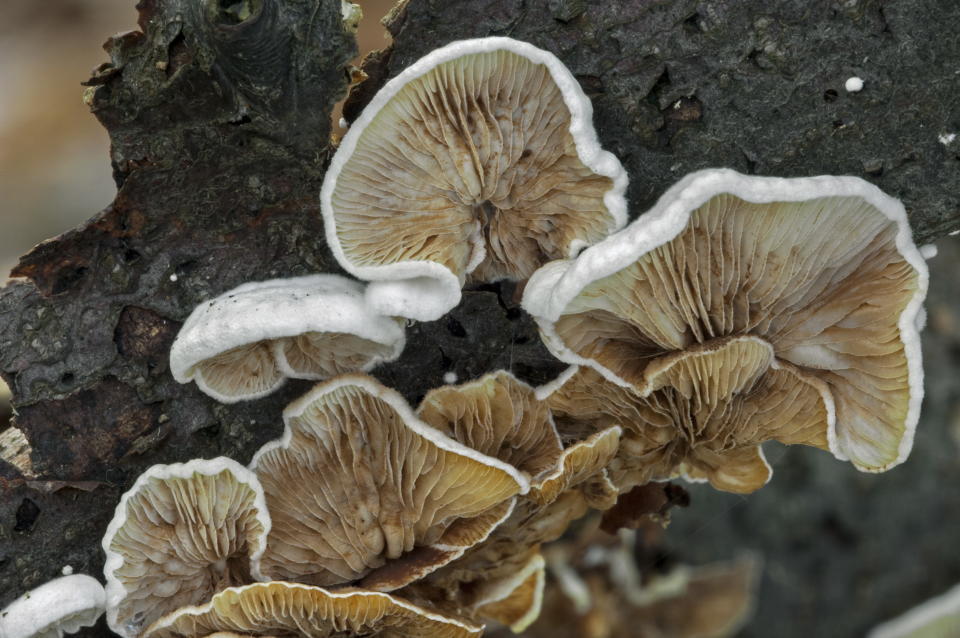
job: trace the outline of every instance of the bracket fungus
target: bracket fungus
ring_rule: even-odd
[[[105,594],[103,586],[89,575],[73,574],[54,579],[22,595],[0,611],[0,635],[4,638],[60,638],[66,633],[76,633],[80,628],[94,625],[105,610]]]
[[[349,128],[331,162],[320,193],[328,244],[341,265],[351,274],[372,282],[366,292],[369,303],[381,314],[424,320],[437,319],[457,304],[465,280],[525,279],[546,261],[572,256],[626,222],[626,174],[617,158],[600,147],[592,123],[592,105],[573,76],[552,53],[504,36],[455,41],[426,55],[386,84]]]
[[[250,465],[262,481],[273,520],[266,552],[253,568],[257,579],[287,579],[314,585],[345,584],[364,578],[364,586],[391,589],[403,586],[461,555],[470,545],[482,541],[513,509],[512,497],[530,489],[527,479],[512,466],[467,447],[420,421],[399,394],[362,375],[345,375],[319,385],[284,410],[285,431],[281,439],[266,444],[255,456]]]
[[[170,364],[172,375],[180,384],[195,381],[202,391],[221,402],[229,403],[262,397],[279,388],[287,377],[320,380],[346,372],[366,371],[378,364],[396,359],[406,345],[403,321],[371,313],[364,303],[364,285],[338,275],[320,274],[300,277],[247,283],[199,305],[186,320],[171,349]]]
[[[574,260],[552,262],[535,273],[525,289],[523,307],[536,317],[547,346],[564,361],[594,368],[607,379],[647,397],[655,388],[651,377],[674,357],[690,348],[718,349],[731,337],[750,337],[768,344],[774,356],[768,369],[793,372],[797,383],[819,386],[828,414],[821,425],[832,453],[866,471],[883,471],[905,460],[911,447],[922,396],[922,365],[916,319],[927,289],[927,268],[913,242],[902,204],[865,181],[851,177],[775,178],[744,176],[729,170],[706,170],[688,176],[669,190],[652,209],[625,229],[583,252]]]
[[[126,638],[139,636],[143,628],[161,616],[184,606],[203,602],[216,592],[232,585],[251,582],[251,563],[263,553],[271,523],[260,484],[253,473],[229,458],[221,457],[210,460],[196,460],[181,464],[155,465],[141,475],[130,490],[123,495],[102,542],[105,555],[106,599],[107,622],[113,631]]]
[[[352,589],[333,592],[317,587],[279,581],[230,588],[218,593],[206,604],[183,608],[160,619],[148,628],[144,638],[201,638],[220,632],[250,636],[301,636],[305,638],[372,638],[379,635],[385,638],[467,638],[482,635],[482,628],[423,608],[388,594]]]

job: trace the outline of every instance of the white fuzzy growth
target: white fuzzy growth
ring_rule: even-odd
[[[551,262],[536,271],[526,285],[521,306],[537,320],[546,346],[553,354],[566,363],[591,366],[617,385],[626,386],[624,381],[595,361],[584,359],[568,348],[556,333],[554,325],[570,302],[588,285],[631,265],[648,252],[674,239],[688,224],[691,214],[713,197],[726,193],[751,203],[796,202],[825,197],[854,197],[862,199],[897,225],[896,246],[901,255],[917,272],[917,291],[897,320],[907,362],[910,397],[904,435],[900,442],[897,458],[889,464],[878,468],[857,468],[868,471],[884,471],[904,461],[911,449],[923,394],[923,371],[917,318],[927,291],[929,276],[925,260],[913,241],[906,213],[901,202],[887,195],[875,186],[859,178],[846,176],[821,176],[801,178],[785,178],[748,176],[729,169],[708,169],[687,175],[668,190],[651,209],[622,230],[583,251],[576,259]],[[844,455],[843,451],[835,449],[834,454]]]
[[[72,566],[70,565],[64,565],[62,569],[61,570],[61,574],[65,576],[72,575],[74,570]]]
[[[365,303],[363,284],[337,275],[321,274],[287,279],[278,279],[244,284],[196,307],[184,324],[171,349],[170,364],[172,375],[180,384],[194,380],[196,364],[236,347],[261,341],[295,336],[310,332],[335,332],[349,334],[381,344],[393,347],[389,361],[399,356],[405,344],[404,328],[396,321],[371,311]],[[369,369],[383,360],[375,357],[363,369]],[[235,402],[239,397],[225,397]]]
[[[65,633],[74,633],[82,627],[92,626],[104,611],[105,595],[103,586],[95,579],[87,575],[78,574],[64,576],[48,582],[21,596],[0,612],[0,635],[4,638],[58,638]]]
[[[138,629],[119,625],[117,618],[119,606],[128,593],[123,583],[114,574],[124,563],[123,555],[110,549],[113,539],[127,521],[127,501],[147,485],[150,480],[189,479],[196,474],[214,476],[225,471],[231,472],[238,482],[247,484],[255,494],[254,502],[255,516],[264,530],[257,546],[249,555],[251,563],[257,563],[265,550],[267,540],[272,524],[267,508],[263,489],[256,474],[229,457],[219,457],[209,460],[197,459],[184,463],[154,465],[141,474],[131,488],[122,496],[102,541],[102,548],[106,557],[104,568],[105,582],[107,623],[114,632],[125,638],[132,638],[140,633]]]
[[[853,76],[846,80],[844,85],[846,92],[853,93],[861,91],[864,87],[864,82],[860,77]]]
[[[443,379],[444,384],[449,385],[455,384],[458,380],[458,375],[452,371],[444,372]]]
[[[938,136],[938,141],[945,146],[951,144],[957,137],[956,133],[943,133]]]
[[[421,273],[432,270],[433,276],[413,276],[405,278],[372,281],[366,288],[365,301],[370,312],[379,315],[412,319],[418,321],[431,321],[439,319],[459,303],[461,296],[461,282],[450,270],[438,263],[425,261],[419,262],[408,261],[395,264],[398,272],[409,270]],[[407,265],[418,265],[416,269],[407,269]]]
[[[464,56],[505,50],[547,67],[570,113],[569,131],[574,141],[580,161],[591,170],[612,180],[613,186],[604,194],[604,204],[614,221],[613,228],[621,228],[627,221],[626,191],[628,176],[618,159],[611,153],[601,148],[592,123],[592,105],[575,78],[556,56],[531,44],[505,37],[487,37],[453,42],[421,58],[387,83],[373,98],[344,136],[327,170],[320,194],[320,200],[327,242],[333,254],[343,268],[361,279],[372,281],[393,281],[416,278],[437,280],[436,288],[420,284],[412,288],[395,286],[388,289],[374,288],[368,291],[368,300],[375,311],[424,321],[437,319],[459,303],[462,283],[457,275],[438,262],[410,260],[381,265],[364,266],[351,262],[345,254],[337,234],[332,199],[339,175],[354,152],[362,133],[387,103],[408,83],[426,74],[439,65]],[[575,241],[567,250],[572,257],[583,245]],[[410,296],[418,293],[436,295],[436,299]]]
[[[929,260],[937,256],[938,252],[938,247],[934,244],[926,244],[919,248],[921,254],[925,260]]]
[[[953,636],[960,635],[960,585],[957,585],[940,596],[933,598],[910,610],[897,618],[881,624],[869,632],[867,638],[907,638],[924,635],[937,636]],[[946,633],[932,633],[933,625]],[[930,633],[924,633],[925,627]]]

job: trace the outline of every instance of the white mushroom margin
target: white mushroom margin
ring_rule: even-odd
[[[221,402],[228,403],[259,398],[276,390],[284,381],[283,376],[273,385],[253,394],[227,395],[210,386],[198,368],[202,362],[236,348],[263,341],[273,341],[271,349],[275,364],[284,377],[322,379],[321,375],[302,373],[292,369],[284,353],[284,339],[314,332],[347,334],[381,345],[386,353],[371,356],[358,370],[366,371],[381,363],[396,360],[405,346],[404,324],[398,320],[372,313],[364,304],[364,285],[339,275],[317,274],[299,277],[246,283],[197,306],[185,322],[171,348],[170,365],[173,376],[180,384],[195,381],[203,392]]]
[[[376,94],[345,134],[326,173],[320,195],[327,243],[340,265],[355,277],[372,282],[365,291],[368,302],[375,312],[391,316],[401,316],[423,321],[438,319],[459,303],[462,283],[456,274],[438,262],[409,260],[382,265],[356,265],[347,258],[336,231],[332,199],[339,175],[352,155],[364,129],[371,123],[383,107],[409,82],[424,75],[442,63],[467,55],[505,50],[545,66],[559,89],[570,114],[569,131],[574,141],[579,160],[592,171],[613,181],[613,187],[605,193],[603,201],[614,222],[614,229],[624,226],[627,219],[625,192],[629,177],[616,156],[601,147],[592,122],[592,104],[572,74],[555,55],[530,44],[507,37],[488,37],[453,42],[422,57],[391,80]],[[484,247],[481,241],[476,243],[477,252],[472,257],[469,268],[476,268],[484,259]],[[572,257],[585,247],[583,243],[574,242],[568,248],[568,257]]]
[[[81,628],[94,625],[105,609],[105,594],[103,586],[89,575],[77,574],[54,579],[22,595],[0,612],[0,635],[4,638],[59,638],[65,633],[74,633]]]
[[[555,326],[568,304],[589,284],[626,268],[643,255],[675,238],[687,225],[693,212],[717,195],[729,194],[751,203],[796,202],[825,197],[859,197],[897,225],[896,246],[903,259],[917,272],[917,289],[897,320],[908,368],[909,404],[897,458],[882,469],[887,469],[904,461],[911,450],[923,395],[923,370],[919,329],[929,278],[926,262],[914,241],[903,204],[868,182],[853,176],[822,176],[795,178],[747,176],[730,169],[707,169],[689,174],[667,190],[652,208],[622,230],[583,251],[576,259],[558,260],[545,265],[536,271],[525,286],[522,307],[536,319],[544,341],[550,351],[564,362],[592,367],[612,382],[625,387],[629,384],[596,361],[585,358],[568,348],[556,331]],[[838,459],[849,460],[831,436],[831,451]],[[558,384],[554,384],[538,392],[545,395]]]

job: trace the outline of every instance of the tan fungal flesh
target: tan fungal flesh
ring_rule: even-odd
[[[262,483],[273,523],[260,571],[268,577],[325,585],[351,582],[419,547],[433,545],[458,519],[473,518],[513,497],[520,489],[515,479],[502,469],[438,446],[434,441],[418,434],[389,403],[355,385],[342,385],[316,398],[298,416],[287,418],[290,441],[259,456],[255,470]]]
[[[500,504],[475,517],[458,519],[450,525],[433,545],[420,546],[370,573],[359,582],[359,586],[376,591],[392,591],[422,578],[463,555],[467,549],[486,540],[489,536],[505,519],[512,512],[515,502],[511,499]]]
[[[603,475],[604,469],[618,452],[621,430],[616,427],[611,427],[591,435],[588,439],[579,442],[565,449],[555,472],[536,485],[530,496],[542,506],[553,502],[565,491],[586,482],[591,482],[589,491],[591,504],[607,502],[609,494],[608,481]]]
[[[520,382],[507,372],[500,371],[464,385],[439,388],[428,392],[418,409],[418,414],[424,421],[458,441],[480,452],[507,462],[533,477],[552,471],[560,458],[562,448],[547,405],[535,398],[532,388]]]
[[[612,185],[611,179],[593,173],[579,160],[569,128],[570,114],[547,68],[507,50],[466,55],[443,63],[403,87],[362,132],[354,152],[340,174],[332,198],[337,235],[348,260],[362,266],[389,264],[409,260],[426,260],[441,263],[463,280],[477,249],[472,244],[479,229],[486,257],[473,273],[475,280],[524,279],[546,261],[566,257],[571,240],[592,243],[604,237],[615,225],[602,200]]]
[[[902,258],[895,244],[897,225],[860,198],[829,197],[791,203],[753,204],[727,194],[716,196],[692,213],[689,224],[677,237],[642,256],[636,263],[587,286],[567,307],[555,328],[568,347],[582,356],[593,359],[642,391],[648,382],[645,373],[648,362],[665,354],[725,336],[752,334],[763,338],[773,347],[778,359],[792,363],[826,383],[836,405],[837,434],[840,445],[861,468],[880,468],[897,458],[909,401],[907,363],[897,321],[918,287],[918,273]]]
[[[250,582],[249,556],[262,548],[265,531],[255,508],[256,493],[249,485],[239,482],[231,471],[226,470],[211,476],[197,473],[190,478],[152,479],[126,502],[126,523],[116,532],[109,549],[123,557],[123,564],[113,573],[128,592],[118,606],[117,625],[143,627],[161,616],[178,608],[208,600],[213,593],[234,585]]]
[[[262,341],[234,348],[203,361],[195,366],[195,374],[203,384],[220,395],[229,397],[259,395],[267,393],[284,383],[284,376],[276,364],[269,341]]]
[[[202,606],[183,609],[160,620],[148,629],[144,638],[196,638],[223,631],[252,636],[295,636],[305,638],[373,638],[464,638],[481,635],[482,629],[423,609],[389,595],[357,590],[332,593],[320,588],[280,582],[269,582],[225,590]]]
[[[518,577],[506,578],[499,582],[495,581],[487,584],[482,588],[480,595],[482,600],[489,591],[496,591],[496,595],[476,607],[476,613],[482,617],[494,620],[511,628],[514,633],[523,632],[539,615],[545,582],[545,564],[542,557],[538,552],[523,569],[519,570]]]
[[[348,372],[354,372],[364,369],[373,359],[388,359],[393,355],[394,346],[382,344],[350,334],[333,332],[310,332],[280,340],[277,352],[296,378],[324,379]]]
[[[648,366],[649,394],[645,396],[612,383],[591,369],[582,368],[547,400],[562,426],[571,420],[575,427],[621,425],[624,429],[619,453],[607,468],[615,485],[621,490],[656,479],[668,478],[679,474],[708,480],[719,489],[743,493],[755,491],[769,479],[769,470],[760,453],[759,444],[769,440],[827,448],[828,415],[822,382],[789,364],[775,363],[770,346],[755,337],[719,339],[655,361]]]

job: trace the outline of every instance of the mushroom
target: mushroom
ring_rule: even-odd
[[[582,367],[546,399],[561,425],[571,421],[582,427],[606,428],[612,423],[621,425],[625,432],[616,458],[606,467],[616,488],[621,492],[653,480],[664,480],[680,475],[690,480],[708,480],[716,489],[745,494],[762,487],[772,475],[759,444],[772,439],[788,444],[805,444],[828,450],[832,403],[825,383],[787,363],[777,361],[768,343],[753,337],[734,337],[675,353],[653,361],[648,376],[651,391],[645,395],[610,382],[591,368]]]
[[[481,541],[512,511],[512,497],[529,489],[528,481],[515,467],[458,443],[418,419],[400,395],[363,375],[345,375],[319,385],[284,410],[285,429],[282,438],[265,445],[254,457],[250,465],[262,481],[273,521],[266,552],[253,568],[257,579],[288,579],[315,585],[345,584],[365,577],[364,586],[392,589],[420,577],[463,553],[467,546]]]
[[[365,294],[377,313],[423,320],[435,320],[459,303],[461,287],[469,275],[473,280],[524,279],[548,260],[571,256],[626,223],[626,174],[616,157],[601,149],[592,125],[592,107],[576,80],[554,55],[526,43],[500,36],[454,42],[423,57],[386,84],[352,124],[331,161],[320,194],[328,244],[342,267],[355,276],[373,282]]]
[[[143,628],[159,617],[178,608],[206,600],[215,592],[235,584],[250,582],[250,565],[263,553],[271,523],[260,484],[253,473],[229,458],[221,457],[210,460],[199,460],[169,465],[154,465],[141,475],[130,490],[123,495],[102,542],[105,555],[106,599],[107,622],[113,631],[127,638],[138,636]]]
[[[523,567],[507,577],[485,583],[480,587],[472,606],[476,613],[482,617],[494,620],[509,627],[514,633],[523,633],[540,615],[545,579],[545,562],[541,553],[536,553]]]
[[[546,403],[538,399],[535,390],[506,371],[500,370],[459,386],[448,386],[430,390],[418,408],[418,416],[432,426],[471,448],[509,463],[530,477],[531,489],[527,497],[544,506],[555,500],[562,491],[596,478],[602,491],[602,477],[598,476],[617,450],[621,428],[615,426],[603,433],[586,435],[587,439],[573,443],[564,449]]]
[[[346,372],[368,370],[380,363],[397,359],[405,344],[403,321],[371,313],[364,303],[364,285],[338,275],[320,274],[301,277],[247,283],[197,306],[185,322],[171,349],[170,362],[172,375],[180,384],[195,381],[202,391],[221,402],[229,403],[262,397],[279,388],[287,377],[320,380]]]
[[[54,579],[20,596],[0,612],[0,635],[4,638],[60,638],[66,633],[76,633],[80,628],[94,625],[104,611],[105,595],[103,586],[95,579],[87,575],[75,574]]]
[[[418,416],[431,426],[473,449],[509,463],[530,477],[537,477],[553,472],[563,452],[562,446],[547,405],[536,398],[533,388],[515,378],[510,372],[500,370],[459,386],[446,386],[432,390],[425,396],[417,410]]]
[[[749,555],[734,560],[695,567],[679,566],[666,575],[649,575],[642,585],[638,582],[624,582],[620,572],[636,570],[631,553],[611,552],[591,543],[591,551],[579,555],[590,557],[591,562],[581,561],[572,568],[569,552],[550,552],[548,567],[555,579],[546,590],[541,621],[533,624],[525,634],[531,638],[621,638],[626,637],[719,638],[735,635],[753,612],[760,565],[759,560]]]
[[[745,176],[729,170],[709,170],[689,175],[666,193],[654,208],[621,232],[584,251],[576,260],[554,262],[540,269],[527,284],[522,306],[535,316],[549,349],[566,362],[592,367],[610,381],[646,396],[653,391],[654,361],[696,347],[718,349],[730,337],[752,337],[769,345],[774,355],[771,371],[785,367],[822,383],[829,394],[829,449],[836,457],[850,460],[862,471],[883,471],[903,461],[910,451],[922,396],[922,372],[919,336],[915,324],[927,287],[927,268],[913,242],[903,206],[868,183],[854,177],[772,178]],[[759,458],[745,460],[759,468]]]
[[[388,594],[352,589],[333,592],[317,587],[294,583],[277,581],[230,588],[217,594],[206,604],[182,608],[156,621],[145,631],[144,638],[201,638],[217,632],[238,633],[247,636],[301,636],[305,638],[372,638],[379,635],[385,638],[465,638],[482,635],[482,628],[429,610]]]

